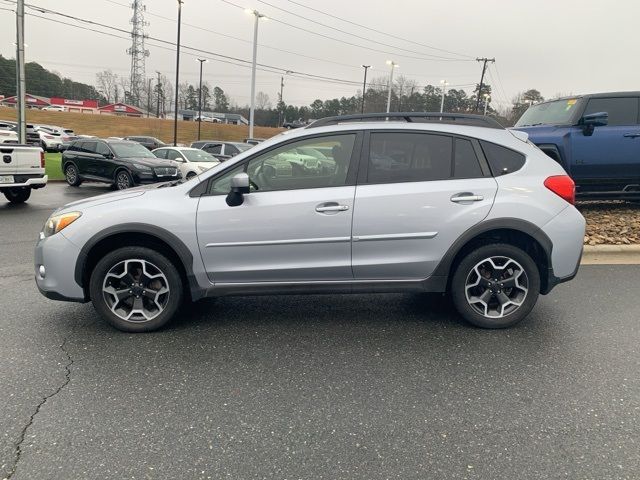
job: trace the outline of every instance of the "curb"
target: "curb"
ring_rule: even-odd
[[[640,264],[640,245],[603,245],[591,246],[587,245],[584,248],[581,264],[584,265],[611,264],[631,264],[635,265]]]

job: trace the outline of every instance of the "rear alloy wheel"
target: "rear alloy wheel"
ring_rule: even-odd
[[[133,187],[133,180],[128,172],[124,170],[120,170],[116,175],[115,186],[117,190],[124,190]]]
[[[65,179],[69,186],[78,186],[82,183],[79,176],[77,168],[74,164],[68,164],[65,168],[64,175],[65,173]]]
[[[486,328],[505,328],[516,324],[526,317],[536,303],[540,288],[540,278],[538,268],[529,255],[522,250],[511,245],[499,244],[482,247],[468,254],[458,266],[453,278],[451,287],[454,304],[461,315],[472,324]]]
[[[19,188],[12,188],[4,189],[3,192],[6,198],[10,203],[17,204],[26,202],[29,198],[31,193],[31,188],[23,188],[17,187]]]
[[[90,294],[94,307],[111,325],[120,330],[131,332],[139,332],[156,330],[169,322],[182,302],[183,295],[182,280],[176,268],[170,260],[154,250],[142,247],[124,247],[108,254],[96,266],[91,276],[90,285]]]

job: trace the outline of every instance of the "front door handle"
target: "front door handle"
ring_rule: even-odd
[[[633,138],[640,137],[640,132],[635,132],[637,133],[627,133],[622,136],[628,138]]]
[[[316,206],[315,210],[320,213],[331,212],[337,212],[346,211],[350,208],[349,207],[348,205],[340,205],[336,203],[333,203],[329,204],[321,204],[317,206]]]
[[[452,196],[450,199],[453,202],[459,203],[472,202],[476,202],[484,200],[484,197],[481,195],[476,195],[470,192],[464,192]]]

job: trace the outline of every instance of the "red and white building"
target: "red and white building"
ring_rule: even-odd
[[[46,107],[55,106],[62,106],[66,111],[80,113],[103,114],[136,117],[146,116],[146,112],[139,108],[122,102],[112,103],[104,106],[100,106],[98,100],[92,99],[78,100],[55,97],[47,98],[26,93],[25,98],[27,108],[41,109]],[[17,96],[12,96],[8,97],[0,97],[0,105],[16,107],[17,101]]]
[[[87,113],[96,113],[99,107],[98,100],[79,100],[67,99],[59,97],[52,97],[49,99],[50,105],[63,106],[68,112]]]
[[[146,116],[146,112],[134,106],[126,104],[122,102],[119,102],[99,107],[98,108],[98,113],[103,114],[107,114],[123,116],[138,117]]]

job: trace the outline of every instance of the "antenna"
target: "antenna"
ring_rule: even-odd
[[[149,52],[145,47],[144,43],[147,36],[144,32],[144,28],[150,24],[144,20],[144,13],[146,10],[146,6],[142,4],[141,0],[133,0],[131,7],[133,11],[133,15],[130,21],[132,25],[131,35],[132,39],[131,47],[127,49],[127,54],[131,56],[131,67],[129,83],[129,102],[137,106],[141,106],[141,98],[144,87],[145,75],[145,59],[149,56]]]

